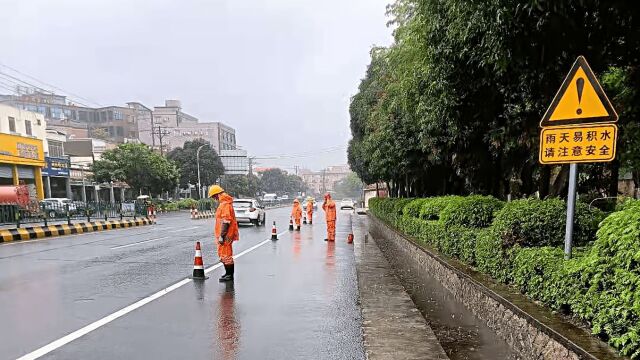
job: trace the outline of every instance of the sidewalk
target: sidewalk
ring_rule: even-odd
[[[358,283],[363,319],[363,333],[365,349],[368,359],[407,359],[440,360],[449,359],[434,333],[418,310],[400,282],[395,276],[391,267],[374,241],[365,237],[368,233],[367,218],[353,215],[353,225],[356,263],[358,278]]]

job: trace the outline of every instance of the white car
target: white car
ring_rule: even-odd
[[[237,223],[247,223],[254,224],[258,226],[263,226],[266,221],[266,213],[263,206],[255,199],[237,199],[233,201],[233,206],[236,217]]]
[[[47,198],[42,201],[44,205],[44,210],[50,218],[54,218],[57,216],[63,216],[66,214],[67,206],[70,213],[74,214],[77,210],[77,206],[71,200],[67,198]]]
[[[346,198],[342,200],[340,204],[340,208],[341,210],[346,209],[354,210],[355,208],[355,204],[353,200],[351,199]]]

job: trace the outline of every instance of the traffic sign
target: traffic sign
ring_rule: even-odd
[[[583,56],[579,56],[573,65],[545,114],[540,124],[541,127],[575,124],[610,123],[618,121],[618,116],[591,69]]]
[[[616,152],[617,128],[616,124],[594,124],[596,125],[570,126],[563,126],[543,128],[540,137],[540,145],[539,160],[541,164],[561,164],[572,163],[605,162],[612,161],[615,157]]]

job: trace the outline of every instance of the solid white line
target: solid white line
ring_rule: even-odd
[[[169,237],[159,237],[161,238],[152,239],[138,242],[125,245],[118,246],[110,248],[112,249],[112,250],[124,248],[138,245],[150,242],[165,239]]]
[[[191,278],[186,278],[178,282],[149,296],[138,301],[109,315],[90,324],[65,336],[46,345],[36,350],[17,359],[18,360],[32,360],[37,359],[75,340],[113,321],[163,296],[193,281]],[[234,260],[272,241],[269,239],[263,241],[240,253],[234,256]],[[206,269],[204,273],[209,273],[223,265],[219,263]],[[279,236],[289,231],[285,231],[279,234]]]

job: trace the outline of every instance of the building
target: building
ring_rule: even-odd
[[[70,183],[70,162],[64,151],[64,145],[67,140],[66,134],[58,130],[46,129],[46,135],[45,158],[45,165],[42,170],[42,174],[44,185],[45,198],[66,198],[73,199]]]
[[[321,194],[334,191],[335,184],[339,181],[347,177],[351,172],[348,165],[341,165],[337,166],[331,166],[317,172],[306,169],[300,170],[299,174],[307,186],[309,190],[315,194]]]
[[[44,153],[46,133],[46,123],[43,115],[0,104],[0,185],[19,185],[23,184],[28,186],[30,195],[35,200],[40,200],[44,198],[41,168],[45,165]]]
[[[0,102],[20,109],[38,113],[44,116],[49,128],[59,130],[79,138],[92,137],[106,139],[119,143],[125,142],[129,139],[138,139],[138,118],[145,116],[151,117],[150,109],[145,113],[139,109],[128,104],[128,107],[115,106],[99,107],[95,108],[78,105],[68,100],[66,96],[34,90],[28,93],[21,93],[21,95],[0,95]]]
[[[198,139],[203,139],[210,142],[213,148],[218,154],[222,150],[236,150],[236,137],[234,129],[220,122],[200,122],[197,118],[182,111],[181,101],[176,100],[165,100],[165,106],[155,106],[151,117],[139,117],[138,130],[140,142],[151,146],[155,149],[159,149],[164,153],[183,146],[186,141],[192,141]]]

